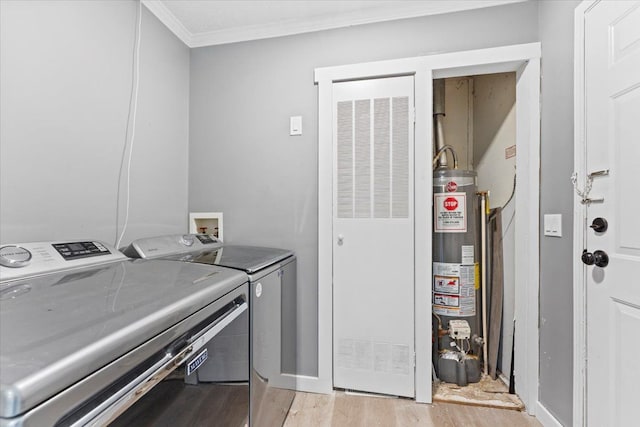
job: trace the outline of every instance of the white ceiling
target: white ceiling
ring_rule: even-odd
[[[188,46],[197,47],[281,36],[383,21],[452,12],[518,2],[527,0],[377,0],[371,1],[339,0],[237,0],[233,1],[219,0],[142,0],[143,4],[152,12]]]

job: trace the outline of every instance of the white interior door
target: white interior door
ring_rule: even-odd
[[[414,87],[413,76],[335,83],[333,87],[334,130],[333,217],[333,345],[334,387],[410,397],[414,396],[414,233],[413,203]]]
[[[587,226],[597,217],[606,219],[609,227],[605,232],[598,232],[586,227],[586,250],[594,255],[596,250],[604,251],[608,256],[608,266],[586,266],[587,324],[587,392],[586,413],[588,426],[625,426],[638,425],[637,407],[640,402],[640,364],[637,359],[640,352],[640,221],[638,217],[640,210],[640,27],[640,1],[601,1],[585,14],[585,113],[586,173],[609,170],[609,174],[594,175],[590,198],[605,200],[589,203],[587,210]]]

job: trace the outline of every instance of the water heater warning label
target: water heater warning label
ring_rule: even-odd
[[[450,294],[459,294],[460,286],[460,278],[455,276],[446,276],[434,275],[434,292],[439,294],[443,293]]]
[[[466,193],[462,192],[453,192],[449,193],[438,193],[434,194],[434,232],[447,233],[462,233],[467,232],[466,209]]]
[[[433,262],[433,312],[439,315],[455,316],[466,317],[475,316],[476,308],[475,265],[465,265],[449,263],[443,263]]]

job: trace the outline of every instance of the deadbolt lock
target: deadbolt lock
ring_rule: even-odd
[[[606,231],[608,227],[608,224],[605,218],[598,217],[593,220],[591,225],[590,226],[594,231],[598,233],[602,233]]]

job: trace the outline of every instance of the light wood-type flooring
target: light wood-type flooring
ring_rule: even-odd
[[[538,421],[524,412],[448,403],[418,404],[412,399],[378,397],[373,395],[353,395],[339,390],[330,395],[297,392],[283,427],[415,427],[542,427]],[[162,382],[113,423],[110,427],[207,427],[212,426],[235,427],[245,427],[247,423],[248,389],[247,385],[229,385],[201,384],[197,386],[186,385],[180,379]],[[279,396],[273,394],[269,401],[265,400],[264,404],[281,404]],[[268,426],[272,424],[263,414],[259,414],[260,426]]]
[[[395,427],[408,427],[412,426],[429,427],[521,427],[542,427],[538,421],[524,412],[447,403],[418,404],[413,400],[409,399],[354,395],[338,391],[331,395],[314,394],[298,392],[283,427]]]

